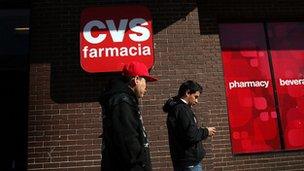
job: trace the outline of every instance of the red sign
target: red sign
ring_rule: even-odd
[[[293,150],[304,149],[304,66],[304,31],[303,33],[304,23],[291,23],[272,23],[268,24],[268,29],[272,60],[275,73],[275,78],[278,96],[278,100],[280,112],[281,124],[282,125],[284,141],[286,150]]]
[[[270,23],[264,24],[260,23],[224,24],[220,24],[220,30],[222,50],[222,58],[224,70],[228,111],[232,150],[234,154],[260,152],[304,149],[304,43],[304,23],[288,22],[290,23]]]
[[[88,8],[83,11],[81,15],[80,34],[80,61],[82,68],[86,71],[91,73],[102,72],[114,72],[122,70],[123,65],[132,61],[138,61],[144,63],[149,68],[153,67],[154,59],[153,42],[152,19],[150,12],[146,7],[140,6],[120,6],[118,7],[98,7]]]
[[[263,26],[262,24],[222,24],[220,27],[222,50],[222,56],[226,89],[227,103],[232,146],[232,150],[234,154],[259,152],[276,151],[280,150],[281,148],[278,123],[273,92],[273,87],[268,58],[265,36]]]

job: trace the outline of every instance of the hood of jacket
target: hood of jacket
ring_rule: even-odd
[[[120,77],[117,79],[111,80],[102,93],[100,100],[100,104],[103,105],[103,103],[110,99],[112,97],[116,94],[125,93],[133,97],[136,101],[138,104],[138,99],[135,94],[133,90],[129,87],[127,83],[124,82],[122,77]]]
[[[180,103],[181,100],[179,98],[175,97],[172,97],[168,99],[165,103],[163,107],[163,111],[166,113],[168,113],[172,111],[175,105],[178,105],[176,104]]]

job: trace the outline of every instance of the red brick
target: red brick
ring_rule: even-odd
[[[157,82],[148,84],[148,92],[142,101],[143,116],[151,144],[151,157],[154,171],[160,171],[173,170],[169,150],[166,123],[166,114],[162,112],[163,102],[169,97],[176,95],[179,84],[188,79],[192,79],[203,83],[204,91],[200,100],[201,102],[195,110],[198,115],[199,122],[217,127],[218,133],[214,138],[203,142],[208,153],[203,161],[205,170],[300,170],[304,168],[304,153],[299,151],[246,155],[232,155],[231,150],[221,56],[220,42],[218,32],[218,23],[223,22],[253,22],[276,21],[302,21],[304,6],[302,0],[295,0],[291,2],[287,0],[262,0],[248,1],[240,0],[232,1],[228,0],[224,1],[209,0],[199,1],[164,1],[150,2],[141,0],[138,4],[146,5],[151,11],[153,18],[155,63],[151,73],[161,79]],[[86,1],[76,2],[43,0],[31,2],[31,35],[30,68],[28,127],[28,170],[85,171],[96,171],[100,169],[101,139],[97,137],[102,133],[101,112],[101,107],[97,100],[107,81],[111,78],[111,74],[89,74],[82,70],[79,61],[79,19],[82,10],[89,6],[97,6],[109,4],[119,4],[124,1]]]

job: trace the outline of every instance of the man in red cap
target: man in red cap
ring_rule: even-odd
[[[122,77],[110,83],[108,88],[103,95],[101,101],[103,117],[103,131],[102,154],[102,171],[152,171],[150,158],[149,145],[146,132],[143,125],[141,113],[139,107],[138,100],[144,96],[147,90],[146,83],[158,80],[152,77],[151,77],[145,64],[138,62],[132,62],[125,65],[122,73]]]

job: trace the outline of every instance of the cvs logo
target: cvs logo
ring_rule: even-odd
[[[122,6],[118,7],[104,7],[88,8],[83,11],[81,17],[80,40],[80,60],[82,68],[86,71],[91,73],[100,72],[110,72],[121,71],[124,64],[133,61],[137,61],[145,63],[148,68],[152,68],[154,61],[153,42],[152,19],[148,8],[141,6]]]
[[[128,19],[122,19],[119,21],[119,25],[117,29],[113,20],[105,20],[106,24],[99,20],[94,20],[87,23],[84,27],[84,31],[83,35],[85,39],[89,42],[93,44],[97,44],[100,43],[106,39],[107,35],[105,34],[100,34],[96,37],[93,37],[92,34],[91,29],[92,31],[95,26],[99,29],[104,29],[108,28],[111,37],[113,42],[123,42],[128,22]],[[151,34],[150,33],[149,28],[143,27],[148,25],[148,23],[145,19],[141,18],[135,18],[130,21],[128,26],[130,30],[134,32],[135,33],[129,34],[129,37],[132,41],[139,42],[147,41]]]

